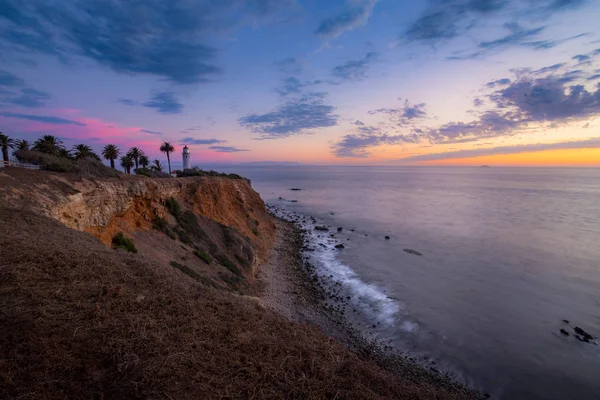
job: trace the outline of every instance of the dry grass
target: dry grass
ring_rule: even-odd
[[[11,232],[0,236],[0,389],[1,397],[35,399],[96,398],[101,399],[130,398],[196,399],[201,398],[384,399],[432,399],[461,398],[434,387],[398,378],[359,358],[314,328],[291,323],[249,299],[211,290],[169,265],[156,265],[138,255],[108,249],[91,235],[71,230],[53,220],[21,211],[0,208],[0,232]]]

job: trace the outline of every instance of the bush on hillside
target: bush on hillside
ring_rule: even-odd
[[[134,174],[153,178],[168,178],[171,176],[167,173],[162,171],[153,170],[148,168],[139,168],[134,170]]]
[[[21,162],[30,164],[39,165],[42,169],[55,172],[68,173],[75,173],[83,176],[102,177],[113,177],[118,176],[120,172],[104,165],[101,161],[91,158],[84,158],[77,161],[67,158],[35,151],[31,151],[19,150],[15,155]]]
[[[219,177],[223,177],[233,179],[245,180],[250,184],[250,180],[239,175],[234,173],[230,174],[220,173],[216,171],[212,170],[206,171],[201,169],[197,167],[192,168],[181,171],[173,171],[177,173],[177,177],[189,177],[204,176]]]
[[[181,209],[179,204],[175,198],[171,197],[165,201],[165,206],[171,215],[172,215],[176,218],[179,218],[181,214]]]
[[[128,238],[124,236],[123,232],[119,232],[113,237],[112,242],[112,247],[115,249],[122,249],[128,252],[138,253],[137,252],[137,250],[132,240],[133,239]]]

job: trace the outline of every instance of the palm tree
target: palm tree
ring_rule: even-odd
[[[72,151],[74,156],[76,160],[78,160],[86,158],[93,158],[99,160],[101,160],[100,159],[96,153],[94,152],[90,146],[83,144],[78,144],[73,146],[73,150]]]
[[[18,160],[22,162],[23,160],[19,155],[21,151],[29,151],[30,149],[30,142],[26,140],[16,140],[15,142],[13,154]]]
[[[139,157],[139,163],[142,168],[147,168],[150,163],[150,162],[147,156],[145,154]]]
[[[14,139],[10,138],[6,135],[0,132],[0,148],[2,149],[2,153],[3,159],[5,165],[8,166],[9,158],[9,148],[13,148],[15,143],[14,144]]]
[[[66,150],[61,140],[56,137],[52,135],[44,135],[39,139],[35,141],[32,150],[59,156],[65,156],[64,151]]]
[[[155,171],[162,172],[164,168],[164,165],[160,162],[161,161],[156,159],[156,160],[153,161],[153,166],[152,164],[151,169]]]
[[[116,145],[112,144],[107,144],[103,149],[101,154],[105,159],[110,160],[110,164],[113,169],[115,168],[115,159],[119,158],[120,152],[120,151]]]
[[[131,173],[131,169],[134,165],[133,159],[129,156],[127,155],[120,157],[120,163],[126,173],[130,174]]]
[[[174,151],[175,150],[173,146],[168,142],[165,142],[161,145],[160,150],[161,152],[166,153],[168,161],[169,174],[171,174],[170,157],[170,153]]]
[[[58,152],[58,156],[62,158],[73,159],[73,157],[70,150],[69,150],[65,148],[61,148]]]
[[[13,155],[17,155],[15,154],[19,151],[29,151],[30,149],[30,142],[27,140],[16,140],[15,143]]]
[[[127,155],[132,158],[135,164],[135,169],[138,169],[139,165],[139,161],[140,157],[144,155],[144,152],[137,147],[133,147],[128,151]]]

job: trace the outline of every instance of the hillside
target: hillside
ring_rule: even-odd
[[[157,180],[129,177],[92,180],[35,171],[0,171],[0,315],[0,394],[9,398],[97,398],[101,399],[132,398],[182,399],[193,398],[354,398],[358,399],[419,398],[467,398],[465,394],[452,393],[431,384],[390,374],[368,360],[363,360],[313,326],[296,324],[267,309],[256,298],[234,294],[254,291],[255,272],[269,255],[269,244],[278,233],[260,198],[245,181],[220,178],[201,178]],[[115,231],[133,239],[137,254],[110,248]],[[212,257],[208,264],[193,254],[201,250]],[[157,216],[166,222],[156,227]]]

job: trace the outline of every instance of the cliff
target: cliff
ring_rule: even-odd
[[[121,232],[132,239],[140,254],[150,259],[162,261],[166,265],[177,265],[202,275],[204,282],[213,285],[241,291],[247,290],[253,281],[257,266],[266,261],[276,228],[266,212],[263,201],[246,180],[221,177],[203,177],[172,179],[154,179],[141,177],[123,176],[115,178],[77,178],[68,175],[45,172],[12,169],[0,174],[0,196],[5,207],[25,209],[54,219],[73,229],[90,233],[100,239],[105,245],[110,246],[115,235]]]

